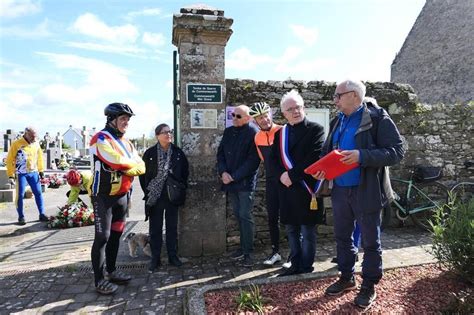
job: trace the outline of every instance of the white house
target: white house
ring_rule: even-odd
[[[96,132],[95,128],[90,129],[92,130],[87,130],[84,125],[82,129],[76,128],[70,125],[68,130],[62,135],[63,139],[63,142],[73,149],[78,150],[88,149],[89,145],[90,139]]]

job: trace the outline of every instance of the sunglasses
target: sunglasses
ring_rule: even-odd
[[[238,114],[232,113],[232,117],[239,119],[243,118],[242,117],[242,115]]]

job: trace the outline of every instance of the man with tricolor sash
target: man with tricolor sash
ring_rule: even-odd
[[[324,207],[321,199],[316,199],[315,193],[318,181],[304,173],[304,169],[310,165],[319,158],[324,138],[324,131],[322,126],[307,119],[305,115],[303,98],[296,90],[292,90],[283,96],[280,105],[281,111],[288,122],[275,135],[272,151],[270,156],[273,161],[274,175],[279,178],[278,193],[280,200],[280,220],[285,226],[288,237],[290,249],[293,254],[291,258],[291,267],[282,272],[280,276],[312,272],[316,248],[316,224],[324,222]]]

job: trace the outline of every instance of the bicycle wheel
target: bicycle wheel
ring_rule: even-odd
[[[413,192],[413,195],[411,199],[411,209],[423,208],[427,208],[425,210],[409,214],[415,224],[419,227],[427,231],[431,231],[431,226],[429,222],[438,208],[443,206],[447,203],[448,199],[448,190],[446,186],[438,182],[431,182],[425,183],[416,184],[416,187],[424,193],[429,199],[415,189]]]
[[[382,210],[380,216],[381,222],[381,226],[380,228],[382,232],[386,227],[390,226],[389,225],[391,220],[391,214],[392,210],[390,202],[387,202],[387,203],[383,209]]]
[[[455,202],[467,203],[473,198],[474,184],[473,182],[462,182],[453,186],[450,191],[450,198],[453,198]]]

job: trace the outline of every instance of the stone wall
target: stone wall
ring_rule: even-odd
[[[473,168],[467,169],[464,164],[467,160],[472,160],[474,144],[472,122],[473,105],[455,105],[445,106],[441,105],[433,106],[420,104],[413,90],[409,85],[384,82],[366,82],[367,88],[367,95],[376,98],[379,104],[387,110],[397,125],[404,139],[407,152],[406,157],[400,165],[392,168],[392,176],[407,176],[411,166],[417,164],[428,164],[436,166],[442,166],[446,175],[442,180],[447,184],[451,184],[454,180],[467,179],[473,180]],[[305,107],[314,108],[327,108],[331,110],[331,119],[335,115],[335,107],[332,100],[336,84],[331,82],[317,81],[306,82],[302,81],[272,81],[232,80],[226,79],[226,105],[250,104],[257,101],[266,101],[274,111],[274,120],[281,125],[285,123],[279,107],[279,103],[284,93],[294,88],[300,92],[305,101]],[[264,199],[264,192],[265,186],[262,166],[259,175],[254,212],[256,224],[256,247],[265,245],[267,249],[270,243]],[[239,243],[238,227],[229,204],[227,204],[227,245],[229,249]],[[331,233],[332,227],[318,227],[318,234],[325,234]],[[328,212],[328,224],[332,223],[330,210]],[[326,199],[326,203],[330,208],[330,202]]]
[[[391,67],[391,81],[407,83],[412,86],[423,102],[434,104],[440,102],[444,103],[465,102],[472,101],[474,96],[474,67],[472,67],[472,60],[474,48],[472,37],[474,33],[474,0],[427,0],[423,8],[405,41],[400,51],[395,58]]]

